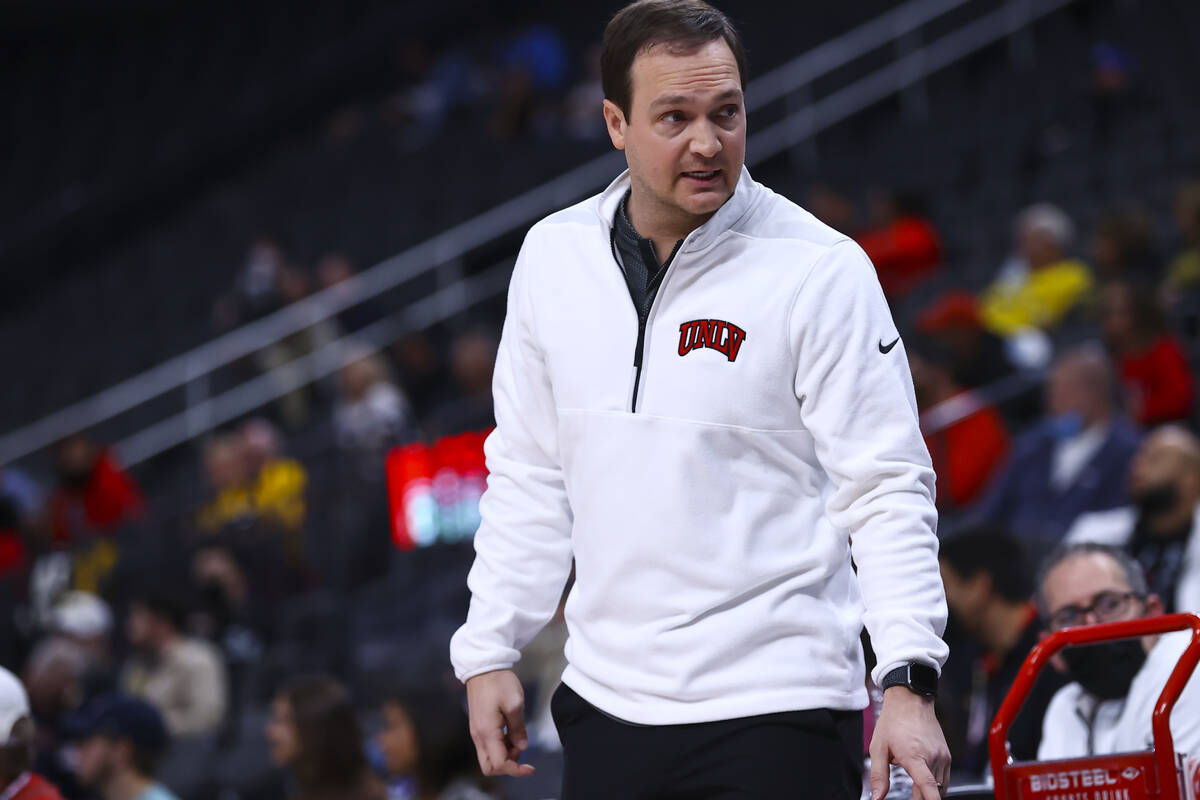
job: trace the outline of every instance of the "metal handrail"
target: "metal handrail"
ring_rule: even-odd
[[[587,194],[605,183],[624,166],[623,154],[613,151],[595,159],[312,296],[222,336],[0,438],[0,463],[10,462],[37,451],[73,431],[88,428],[188,383],[459,257]],[[748,137],[746,162],[751,166],[777,154],[866,107],[921,80],[933,72],[1012,33],[1074,0],[1044,0],[1036,4],[1017,0],[998,9]],[[748,85],[748,108],[756,109],[806,85],[822,75],[908,33],[970,0],[912,0],[762,76]],[[122,442],[122,456],[132,464],[195,435],[195,424],[186,424],[187,436],[164,434],[167,428],[201,416],[194,410],[167,419]],[[216,403],[233,396],[246,398],[229,407],[244,407],[252,394],[260,406],[286,393],[296,367],[288,363],[204,403]],[[316,358],[305,366],[324,365],[315,371],[328,375],[327,362]]]

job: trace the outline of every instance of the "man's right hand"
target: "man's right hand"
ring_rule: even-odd
[[[513,671],[505,669],[479,674],[466,680],[470,722],[470,732],[475,745],[480,766],[485,776],[507,775],[515,777],[523,777],[533,774],[535,770],[531,765],[518,763],[519,754],[529,746],[524,723],[524,692],[519,680]]]

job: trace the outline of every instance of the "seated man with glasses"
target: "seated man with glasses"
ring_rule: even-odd
[[[1190,639],[1190,630],[1175,633],[1067,648],[1054,657],[1052,664],[1074,681],[1058,691],[1046,711],[1037,760],[1046,760],[1145,750],[1152,745],[1151,717],[1160,692]],[[1148,592],[1141,565],[1122,549],[1096,543],[1075,543],[1062,546],[1048,556],[1042,566],[1037,583],[1036,603],[1048,630],[1156,616],[1164,613],[1160,598]],[[1200,755],[1200,676],[1194,673],[1170,716],[1176,751]]]

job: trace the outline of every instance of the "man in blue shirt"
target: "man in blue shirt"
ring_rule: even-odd
[[[92,700],[67,726],[71,737],[78,742],[75,771],[82,785],[92,788],[105,800],[179,800],[176,796],[154,779],[157,763],[169,743],[169,735],[160,713],[146,702],[121,695],[109,695]]]

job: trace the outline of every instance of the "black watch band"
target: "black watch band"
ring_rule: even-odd
[[[893,686],[901,685],[921,696],[930,697],[937,696],[938,675],[936,670],[928,665],[917,663],[909,663],[888,672],[882,679],[881,688],[885,690]]]

